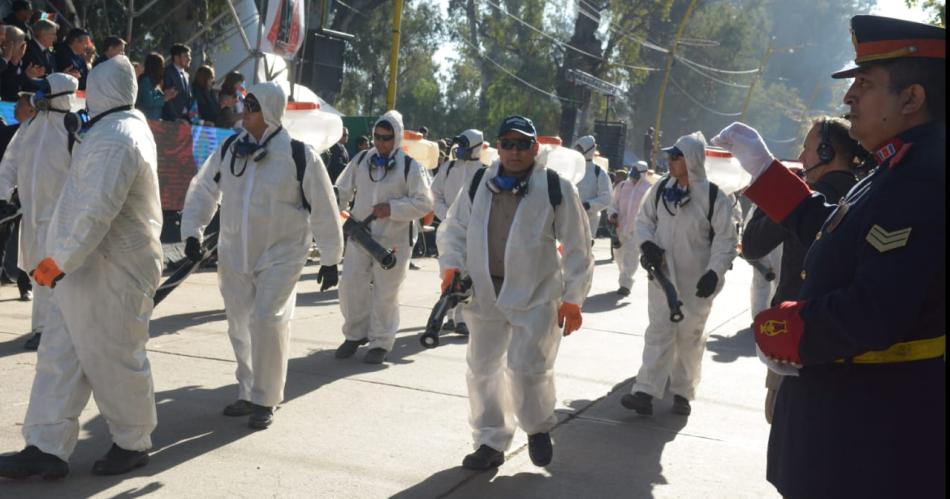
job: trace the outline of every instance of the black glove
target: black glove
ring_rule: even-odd
[[[185,253],[186,257],[193,262],[197,263],[203,260],[205,252],[197,238],[193,237],[188,237],[186,240]]]
[[[582,204],[585,211],[591,210],[590,209],[590,204],[587,202],[583,202]]]
[[[697,284],[697,289],[696,296],[702,298],[708,298],[715,292],[719,279],[715,272],[709,269],[699,280]]]
[[[336,264],[331,266],[321,266],[317,275],[317,282],[322,284],[320,291],[323,292],[337,285],[339,281],[338,274],[338,270]]]
[[[664,250],[651,241],[645,241],[641,246],[642,258],[648,263],[653,266],[658,267],[662,265]]]
[[[17,208],[14,204],[4,200],[0,200],[0,219],[5,218],[14,214],[17,212]]]

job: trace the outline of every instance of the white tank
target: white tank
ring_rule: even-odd
[[[598,153],[596,153],[593,159],[593,163],[601,167],[605,172],[609,171],[609,162],[608,158],[602,156]]]
[[[494,161],[498,159],[499,155],[497,149],[490,147],[486,142],[483,146],[481,157],[481,163],[487,167],[492,165]]]
[[[438,144],[424,139],[421,134],[411,131],[405,131],[401,149],[425,168],[430,170],[438,167],[439,153]]]
[[[708,180],[714,183],[726,194],[731,194],[745,187],[751,182],[752,178],[740,165],[737,159],[734,158],[731,153],[723,149],[712,147],[707,147],[706,152],[705,164]]]
[[[284,127],[292,137],[316,148],[319,154],[328,149],[342,137],[343,125],[341,118],[337,115],[321,111],[316,103],[290,103],[284,115],[282,122]]]
[[[538,158],[539,163],[556,172],[570,182],[576,184],[584,177],[586,168],[586,160],[580,152],[558,145],[545,144],[541,146]]]

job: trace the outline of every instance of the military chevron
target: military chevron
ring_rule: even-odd
[[[888,231],[878,225],[874,225],[866,236],[866,241],[879,252],[882,253],[906,246],[912,229],[909,227],[904,229],[893,231]]]

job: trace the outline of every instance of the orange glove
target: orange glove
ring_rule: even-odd
[[[39,264],[30,274],[38,285],[54,288],[57,282],[64,277],[64,273],[58,266],[54,260],[50,257],[45,257]]]
[[[444,271],[442,278],[441,289],[442,293],[445,293],[447,289],[451,286],[454,279],[456,275],[460,274],[460,269],[456,268],[449,268]]]
[[[567,336],[581,327],[582,323],[582,316],[580,307],[575,304],[565,302],[561,304],[558,310],[558,324],[560,327],[564,327],[564,335]]]
[[[433,211],[431,211],[425,215],[422,219],[422,224],[428,226],[426,225],[431,225],[434,219],[435,215]]]
[[[346,220],[350,217],[350,213],[346,211],[340,211],[340,214],[341,220],[345,221]]]

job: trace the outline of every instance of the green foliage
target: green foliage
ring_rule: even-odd
[[[919,7],[930,15],[930,23],[943,27],[946,27],[946,7],[944,2],[937,0],[904,0],[908,8],[912,8]]]

